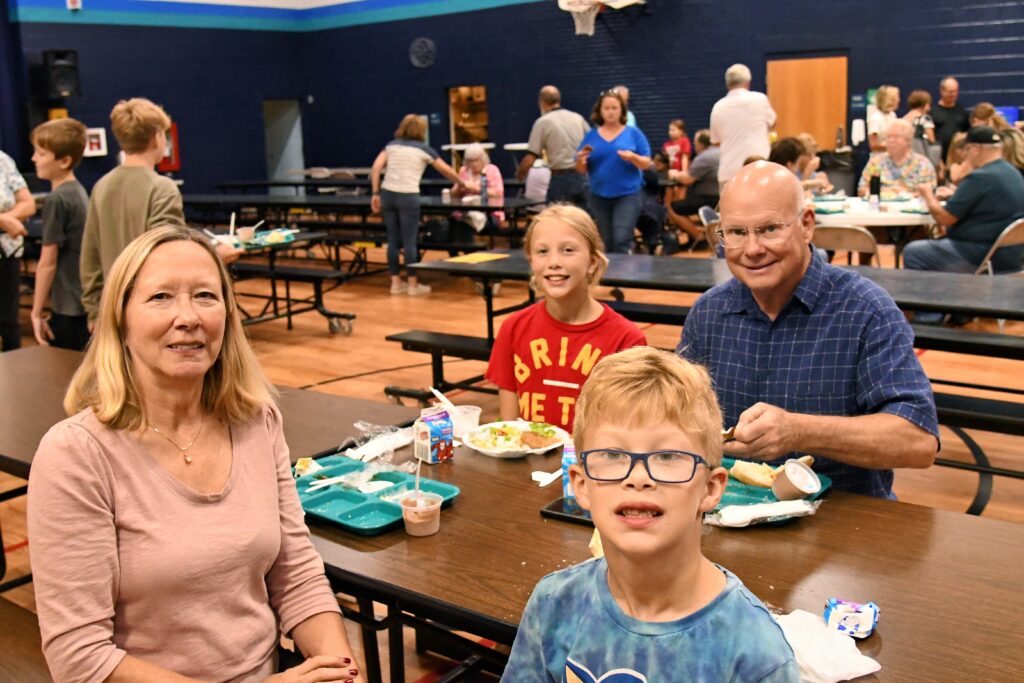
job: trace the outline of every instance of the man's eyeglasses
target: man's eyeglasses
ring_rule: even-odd
[[[800,218],[799,214],[792,222],[766,225],[752,229],[744,226],[723,226],[716,231],[716,235],[725,248],[739,248],[745,245],[751,234],[762,244],[776,244],[784,240],[788,237],[790,226]]]
[[[580,457],[584,471],[589,478],[596,481],[617,482],[627,479],[638,461],[642,462],[649,476],[653,481],[661,483],[685,483],[693,480],[698,464],[711,465],[700,455],[682,450],[663,450],[641,453],[635,453],[618,449],[596,449],[580,452]]]

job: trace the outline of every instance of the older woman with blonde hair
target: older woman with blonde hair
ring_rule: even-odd
[[[36,598],[44,655],[57,681],[361,681],[322,562],[310,542],[290,470],[289,454],[273,392],[246,340],[225,267],[203,235],[186,228],[167,226],[151,230],[130,243],[111,267],[102,296],[96,333],[67,393],[64,406],[71,416],[48,431],[35,456],[29,485],[28,520]],[[276,676],[279,634],[288,633],[308,660]]]

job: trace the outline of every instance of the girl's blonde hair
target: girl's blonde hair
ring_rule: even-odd
[[[554,204],[549,206],[536,215],[529,225],[524,238],[524,249],[529,259],[537,225],[546,220],[556,220],[568,225],[575,230],[589,248],[592,262],[595,266],[588,276],[588,285],[600,281],[608,266],[608,259],[604,251],[604,245],[596,225],[588,213],[578,207],[568,204]],[[531,273],[530,286],[534,291],[541,291],[534,277]]]
[[[673,424],[689,435],[711,467],[720,466],[722,457],[722,414],[707,370],[672,353],[647,346],[638,346],[611,355],[598,361],[582,389],[576,405],[573,438],[577,452],[603,445],[589,442],[589,432],[598,424],[610,422],[618,426],[637,427],[656,422]]]
[[[1003,156],[1005,160],[1014,166],[1019,169],[1024,169],[1024,133],[1014,128],[1010,128],[1000,133],[1003,145]]]
[[[899,89],[892,85],[882,85],[876,90],[875,97],[875,105],[881,110],[883,110],[887,103],[892,99],[898,99],[899,95]]]
[[[209,242],[200,232],[181,226],[162,226],[148,231],[129,244],[115,261],[106,279],[94,334],[81,365],[74,375],[64,400],[64,407],[69,416],[89,407],[101,422],[114,429],[138,429],[145,418],[140,392],[133,374],[132,362],[126,345],[125,310],[140,271],[155,249],[168,242],[183,241],[195,243],[204,249],[217,266],[226,314],[223,342],[219,356],[208,370],[204,379],[201,401],[205,410],[230,423],[244,422],[258,410],[272,403],[276,392],[263,373],[245,335],[227,270]]]

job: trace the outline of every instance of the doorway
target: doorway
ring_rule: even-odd
[[[817,141],[819,150],[835,150],[838,128],[844,127],[844,145],[847,116],[847,86],[848,60],[847,56],[803,57],[773,57],[769,55],[767,63],[767,95],[777,115],[776,131],[779,138],[796,136],[802,133],[810,133]]]
[[[450,140],[453,145],[463,145],[476,142],[486,142],[489,138],[489,117],[487,105],[487,91],[486,86],[458,86],[449,88],[449,106]],[[459,155],[453,153],[453,157],[457,160]]]
[[[305,162],[302,138],[301,110],[298,100],[267,100],[262,103],[265,140],[267,176],[269,180],[295,180],[304,170]],[[271,187],[270,194],[291,195],[295,193],[304,194],[304,188],[291,189],[286,187],[276,188]]]

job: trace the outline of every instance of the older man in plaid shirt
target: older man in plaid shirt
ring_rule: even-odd
[[[887,292],[853,272],[813,259],[810,245],[816,220],[794,175],[778,164],[760,162],[743,168],[725,188],[721,198],[720,237],[733,278],[702,295],[687,317],[678,352],[709,367],[727,424],[735,425],[735,441],[726,445],[726,456],[777,463],[806,452],[816,456],[815,470],[832,478],[835,489],[892,498],[893,467],[930,467],[938,448],[938,425],[931,386],[913,350],[911,329]]]

